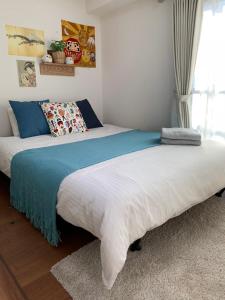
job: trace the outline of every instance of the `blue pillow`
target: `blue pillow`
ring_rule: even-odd
[[[103,127],[103,126],[97,117],[95,113],[88,100],[86,98],[85,100],[77,101],[76,103],[80,110],[84,120],[88,129],[94,128]]]
[[[27,102],[27,101],[23,102],[17,101],[9,101],[15,115],[18,124],[18,128],[20,133],[20,137],[23,138],[47,134],[50,134],[50,130],[46,119],[40,105],[44,103],[48,103],[50,101],[48,100],[45,100],[41,101],[31,101]]]

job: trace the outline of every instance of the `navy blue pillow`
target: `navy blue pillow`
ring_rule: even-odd
[[[76,103],[80,110],[84,120],[88,129],[94,128],[103,127],[103,126],[97,117],[92,107],[87,99],[79,101],[76,102]]]
[[[44,103],[48,103],[49,101],[50,100],[22,102],[18,101],[12,101],[10,100],[9,102],[12,108],[16,118],[18,124],[18,128],[20,133],[20,137],[23,138],[47,134],[50,134],[50,130],[47,121],[41,108],[40,105]]]

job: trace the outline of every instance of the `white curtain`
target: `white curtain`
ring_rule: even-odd
[[[202,28],[196,66],[195,70],[192,103],[192,127],[198,129],[202,133],[205,138],[224,139],[225,137],[225,0],[205,0],[203,8],[204,8]]]
[[[175,75],[177,99],[178,115],[178,121],[180,127],[190,127],[190,114],[189,103],[191,98],[191,94],[192,88],[194,71],[195,67],[200,34],[201,25],[202,17],[202,0],[173,0],[173,31],[174,53],[174,61]]]

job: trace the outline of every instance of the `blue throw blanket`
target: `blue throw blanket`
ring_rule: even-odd
[[[56,224],[56,214],[57,194],[61,183],[64,178],[77,170],[108,160],[123,155],[155,146],[160,145],[160,133],[146,132],[135,130],[100,138],[96,138],[72,143],[29,150],[24,151],[17,154],[13,157],[11,165],[11,204],[22,213],[25,213],[35,227],[39,229],[51,244],[56,246],[59,241],[59,235]]]

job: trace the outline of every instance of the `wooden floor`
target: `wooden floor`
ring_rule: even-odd
[[[66,292],[50,273],[51,267],[57,262],[69,254],[77,250],[81,247],[94,239],[92,235],[80,229],[74,227],[66,223],[61,224],[62,238],[62,242],[60,246],[56,248],[50,246],[40,233],[29,223],[25,217],[10,206],[9,197],[9,179],[0,173],[0,300],[22,300],[26,299],[39,300],[66,300],[71,299]]]

